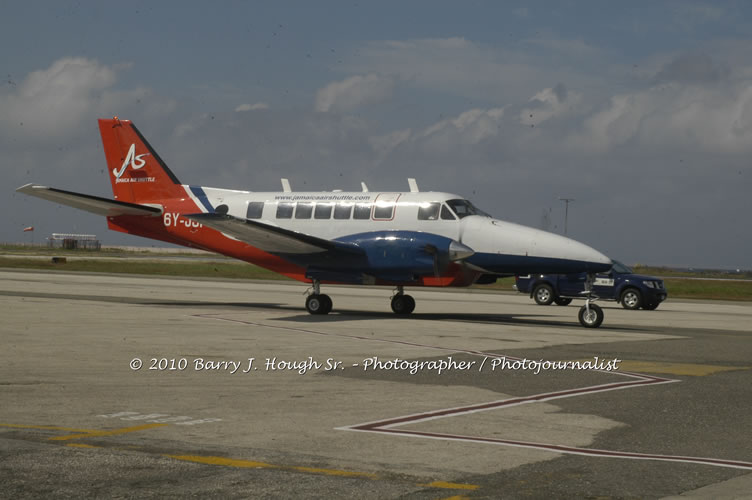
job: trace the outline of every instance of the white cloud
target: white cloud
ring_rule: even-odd
[[[552,88],[547,88],[539,92],[529,100],[528,107],[525,107],[520,113],[520,122],[524,125],[537,125],[552,118],[573,110],[581,100],[581,94],[570,91],[561,83]]]
[[[504,113],[503,108],[494,108],[490,109],[472,109],[464,112],[454,118],[443,120],[425,129],[419,136],[425,138],[440,136],[445,139],[448,135],[452,135],[460,142],[468,144],[477,144],[482,140],[494,135],[498,132],[498,124]]]
[[[364,105],[372,104],[386,99],[391,96],[395,80],[372,73],[364,76],[356,75],[337,82],[333,82],[318,90],[315,103],[315,110],[321,112],[336,111],[341,112],[350,111]]]
[[[98,117],[118,115],[153,97],[151,90],[139,88],[123,91],[112,89],[116,83],[118,71],[128,68],[130,64],[104,65],[94,59],[80,58],[60,58],[48,68],[32,72],[15,88],[0,96],[0,128],[6,139],[42,141],[67,139],[79,134],[84,123],[93,124]],[[174,102],[169,99],[159,99],[149,105],[150,113],[157,114],[172,110]]]
[[[235,110],[237,112],[243,112],[256,110],[269,109],[269,105],[264,102],[257,102],[252,105],[247,103],[242,104],[236,107]]]
[[[381,136],[377,136],[369,138],[369,142],[375,151],[381,156],[386,155],[401,144],[407,142],[410,138],[412,133],[411,129],[405,129],[392,132]]]
[[[411,87],[504,104],[529,96],[530,88],[540,88],[553,81],[562,81],[572,88],[582,87],[600,80],[599,72],[582,71],[582,66],[602,68],[606,52],[578,40],[542,38],[520,40],[510,45],[492,46],[457,37],[440,39],[417,39],[401,41],[380,41],[368,43],[344,63],[343,68],[350,73],[375,73],[394,75],[400,83]]]
[[[673,149],[719,153],[733,153],[752,152],[752,82],[717,87],[685,86],[679,84],[661,85],[640,91],[614,96],[606,107],[588,117],[584,122],[581,132],[572,136],[572,145],[591,151],[606,151],[633,141],[636,147],[664,150]]]

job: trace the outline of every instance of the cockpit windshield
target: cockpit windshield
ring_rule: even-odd
[[[618,261],[614,260],[613,259],[613,264],[612,269],[615,273],[622,274],[632,274],[633,272],[629,267]]]
[[[470,201],[461,199],[455,199],[446,201],[447,204],[452,210],[459,218],[463,218],[470,215],[477,215],[481,216],[490,217],[490,215],[482,211],[473,205]]]

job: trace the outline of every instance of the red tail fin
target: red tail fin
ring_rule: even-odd
[[[112,119],[102,119],[98,120],[114,196],[119,201],[139,203],[157,202],[162,199],[180,197],[185,194],[178,180],[134,125],[129,120],[121,120],[116,117]]]

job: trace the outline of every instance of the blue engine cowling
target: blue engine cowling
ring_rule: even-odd
[[[367,262],[365,271],[376,276],[383,277],[432,274],[443,270],[450,261],[450,245],[460,245],[452,239],[433,234],[413,231],[378,231],[356,234],[337,239],[339,241],[354,244],[365,251]]]

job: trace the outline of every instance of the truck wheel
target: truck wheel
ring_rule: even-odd
[[[620,300],[623,308],[630,310],[635,310],[640,308],[642,304],[642,298],[640,293],[638,289],[632,288],[627,288],[622,294]]]
[[[557,297],[554,300],[555,303],[560,306],[565,306],[569,305],[572,301],[572,299],[568,298]]]
[[[536,286],[534,290],[533,295],[535,302],[540,305],[549,305],[553,302],[554,298],[553,290],[551,286],[547,284],[541,284]]]

